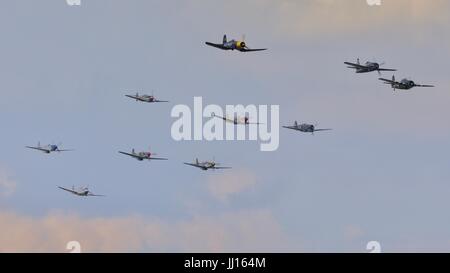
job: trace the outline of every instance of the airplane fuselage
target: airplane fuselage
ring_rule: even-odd
[[[380,67],[380,65],[378,63],[366,62],[365,67],[360,67],[356,69],[356,73],[366,73],[374,71],[377,71]]]
[[[215,167],[216,164],[213,162],[202,162],[198,164],[200,165],[199,166],[201,169],[206,171],[207,170]]]
[[[211,169],[215,167],[216,163],[215,162],[211,162],[207,161],[205,162],[201,162],[197,163],[197,166],[201,169],[205,171],[208,171],[206,170]]]
[[[138,100],[144,102],[154,102],[155,100],[156,99],[152,96],[148,96],[144,95],[146,96],[142,96],[135,98]]]
[[[240,41],[231,40],[223,44],[224,49],[229,50],[241,50],[245,48],[245,42],[241,41]]]
[[[405,79],[402,80],[402,81],[395,83],[392,84],[392,88],[396,89],[405,90],[409,90],[416,86],[416,84],[412,81]]]
[[[58,146],[54,145],[48,145],[44,147],[37,147],[43,152],[49,154],[52,152],[54,152],[58,151]]]
[[[147,152],[140,152],[136,154],[137,157],[136,158],[137,160],[142,161],[145,159],[150,159],[151,157],[151,153]]]
[[[306,124],[301,124],[299,125],[295,125],[289,128],[291,128],[302,132],[309,133],[313,133],[315,131],[315,127],[314,125]]]

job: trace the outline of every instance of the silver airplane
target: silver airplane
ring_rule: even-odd
[[[165,158],[152,157],[152,155],[156,155],[156,154],[149,152],[140,152],[136,153],[135,150],[136,149],[132,149],[131,153],[123,152],[124,151],[119,151],[119,153],[130,156],[140,161],[147,160],[167,160],[169,159]]]
[[[315,125],[307,124],[298,124],[297,121],[295,121],[293,126],[283,126],[283,128],[291,129],[294,130],[306,133],[309,133],[314,134],[314,132],[321,131],[328,131],[333,129],[318,129],[314,128],[316,127]]]
[[[45,153],[49,154],[52,152],[61,152],[72,151],[74,150],[68,149],[60,149],[58,146],[58,145],[51,144],[43,146],[40,145],[40,142],[38,142],[37,146],[26,146],[26,148],[32,149],[44,152]]]
[[[371,62],[367,61],[364,65],[360,64],[360,61],[358,57],[357,62],[357,63],[344,62],[344,64],[348,65],[348,69],[349,68],[355,69],[356,73],[366,73],[376,71],[381,75],[381,71],[398,71],[395,69],[380,68],[380,66],[384,65],[384,63],[380,64],[376,62]]]
[[[103,197],[106,195],[100,195],[94,194],[90,191],[89,191],[88,187],[82,187],[77,190],[73,185],[72,188],[72,189],[65,188],[60,186],[58,186],[58,188],[71,193],[78,196],[87,197]]]
[[[210,116],[222,119],[227,122],[232,123],[236,125],[243,125],[256,124],[258,125],[262,123],[255,122],[257,123],[253,123],[249,121],[249,117],[235,117],[232,119],[228,117],[225,117],[219,116],[214,113]]]
[[[420,85],[415,83],[414,81],[406,79],[406,78],[401,80],[400,82],[396,81],[395,76],[396,75],[393,75],[391,80],[383,78],[379,78],[379,80],[383,81],[383,83],[388,84],[390,84],[394,91],[397,89],[404,90],[409,90],[415,87],[436,87],[432,85]]]
[[[224,50],[237,50],[241,52],[242,52],[263,51],[268,49],[265,48],[259,49],[252,49],[248,48],[245,42],[245,37],[242,38],[242,41],[237,41],[233,39],[229,41],[227,41],[227,36],[225,35],[224,34],[222,43],[220,44],[213,43],[209,42],[205,42],[206,45],[218,48]]]
[[[170,102],[168,101],[158,100],[152,95],[139,95],[139,93],[134,94],[136,95],[125,95],[125,96],[136,100],[137,101],[145,102],[149,103],[164,102]]]
[[[210,161],[205,161],[201,162],[196,158],[194,163],[186,163],[186,162],[183,164],[199,168],[205,171],[206,171],[209,169],[214,169],[212,170],[221,169],[231,169],[231,167],[219,167],[220,163],[216,163],[214,160]]]

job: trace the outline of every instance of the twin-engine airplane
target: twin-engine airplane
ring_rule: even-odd
[[[43,146],[40,145],[40,142],[38,142],[37,146],[26,146],[26,148],[37,150],[45,153],[49,154],[52,152],[61,152],[72,151],[74,150],[66,149],[60,149],[58,146],[58,145],[51,144]]]
[[[294,130],[306,133],[309,133],[314,134],[314,132],[321,131],[328,131],[333,129],[318,129],[314,128],[316,127],[315,125],[307,124],[298,124],[297,121],[295,121],[293,126],[283,126],[283,128],[291,129]]]
[[[164,102],[170,102],[168,101],[158,100],[152,95],[139,95],[139,93],[134,94],[136,95],[125,95],[125,96],[136,100],[137,101],[145,102],[149,103]]]
[[[87,197],[103,197],[106,195],[100,195],[94,194],[90,191],[89,191],[88,187],[82,187],[77,190],[73,185],[72,188],[73,189],[69,189],[62,187],[59,186],[57,187],[63,190],[71,193],[78,196]]]
[[[123,152],[124,151],[119,151],[119,153],[130,156],[140,161],[147,160],[167,160],[169,159],[165,158],[152,157],[152,155],[156,155],[156,154],[149,152],[140,152],[136,153],[134,149],[132,149],[131,153]]]
[[[432,85],[420,85],[415,83],[414,81],[406,79],[406,78],[400,81],[401,82],[396,81],[395,76],[393,75],[391,80],[383,78],[379,78],[379,80],[383,81],[386,84],[390,84],[394,91],[397,89],[403,90],[407,90],[411,89],[415,87],[435,87]]]
[[[358,58],[356,63],[344,62],[344,64],[348,65],[348,69],[349,68],[355,69],[356,73],[366,73],[376,71],[380,74],[381,74],[381,71],[396,71],[398,70],[394,69],[381,68],[379,67],[385,64],[383,63],[380,64],[376,62],[371,62],[367,61],[364,65],[360,64],[360,59]]]
[[[213,43],[209,42],[205,42],[206,45],[218,48],[224,50],[237,50],[241,52],[242,52],[263,51],[268,49],[265,48],[259,49],[252,49],[248,48],[245,42],[245,37],[242,38],[242,41],[237,41],[233,39],[229,41],[227,41],[227,37],[225,34],[223,37],[223,42],[220,44]]]
[[[221,169],[231,169],[231,167],[219,167],[220,163],[216,163],[214,160],[210,161],[205,161],[201,162],[196,158],[194,163],[185,163],[183,164],[199,168],[205,171],[206,171],[209,169],[214,169],[212,170]]]
[[[256,124],[258,125],[262,123],[254,123],[249,121],[249,117],[234,117],[233,119],[226,117],[219,116],[214,113],[212,113],[212,117],[214,117],[222,119],[227,122],[232,123],[235,125],[243,125]]]

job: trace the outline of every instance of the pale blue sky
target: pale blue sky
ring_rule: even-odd
[[[198,229],[209,228],[209,220],[223,214],[239,221],[241,214],[266,213],[285,241],[273,241],[270,231],[240,244],[241,230],[223,237],[232,242],[220,248],[176,242],[130,247],[125,244],[112,249],[116,251],[194,251],[198,250],[253,251],[364,251],[367,241],[378,240],[385,251],[450,251],[450,220],[446,215],[449,206],[450,182],[449,156],[450,123],[446,120],[450,113],[450,81],[448,77],[450,26],[447,2],[435,1],[423,10],[424,1],[385,1],[381,7],[368,7],[363,0],[347,4],[337,1],[155,1],[82,0],[81,7],[68,7],[63,0],[21,0],[2,3],[0,14],[0,95],[0,123],[2,127],[0,169],[17,185],[14,193],[0,198],[1,210],[36,219],[55,213],[80,215],[80,219],[117,218],[138,215],[145,219],[155,219],[169,226],[198,217],[208,223]],[[275,152],[260,152],[258,142],[175,142],[170,138],[171,108],[178,103],[192,105],[194,96],[203,96],[204,104],[279,104],[281,126],[297,121],[315,123],[335,130],[313,136],[280,129],[280,149]],[[344,61],[353,61],[357,58],[388,62],[385,66],[398,68],[397,78],[411,77],[418,83],[435,84],[437,88],[395,93],[377,80],[378,74],[357,75],[345,68]],[[223,33],[238,38],[244,33],[249,47],[268,47],[269,51],[250,54],[224,52],[204,46],[204,41],[221,41]],[[206,173],[181,165],[197,156],[206,159],[213,158],[235,168],[229,171]],[[150,146],[158,154],[170,158],[167,162],[139,162],[118,154],[117,150],[146,149]],[[80,199],[59,191],[55,185],[67,186],[88,184],[95,193],[107,194],[107,198]],[[71,153],[46,155],[24,149],[39,142],[56,142],[77,150]],[[130,90],[151,93],[171,103],[150,105],[137,103],[124,97]],[[249,185],[221,199],[210,192],[216,181],[226,188],[227,178]],[[250,226],[263,227],[257,218]],[[94,245],[91,250],[111,250]]]

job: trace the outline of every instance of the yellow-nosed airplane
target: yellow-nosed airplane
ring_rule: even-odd
[[[220,44],[213,43],[209,42],[205,42],[206,45],[218,48],[224,50],[237,50],[241,52],[263,51],[268,49],[265,48],[261,49],[252,49],[248,48],[245,42],[245,38],[243,37],[242,41],[237,41],[233,39],[234,40],[227,41],[227,37],[228,36],[224,35],[223,40],[224,41]]]

